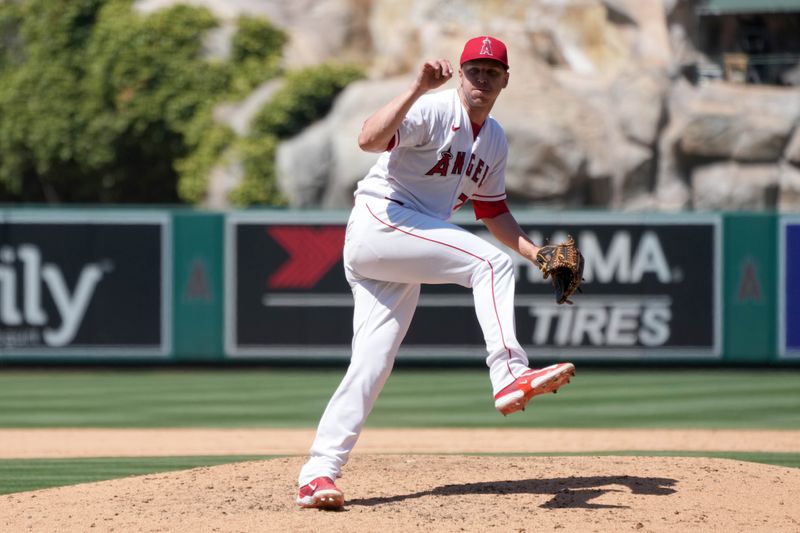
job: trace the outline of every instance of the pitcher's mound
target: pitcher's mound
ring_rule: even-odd
[[[579,531],[800,531],[800,470],[723,459],[634,457],[534,457],[354,455],[338,483],[348,501],[344,511],[301,510],[295,505],[296,479],[303,457],[241,463],[0,496],[0,531],[162,531],[166,532],[233,531],[321,531],[332,532],[423,531]]]

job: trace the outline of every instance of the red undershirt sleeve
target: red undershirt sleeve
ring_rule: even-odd
[[[510,211],[505,201],[506,200],[494,201],[485,201],[472,199],[472,202],[476,220],[486,218],[490,219]]]
[[[390,140],[385,150],[386,151],[390,151],[398,144],[399,140],[399,129],[395,134]]]

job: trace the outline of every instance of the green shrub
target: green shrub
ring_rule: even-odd
[[[288,40],[288,35],[265,19],[243,16],[237,19],[237,30],[232,40],[232,46],[231,57],[233,77],[230,93],[235,96],[243,96],[265,81],[278,76],[281,72],[281,57],[283,48]]]
[[[289,73],[284,86],[256,117],[252,134],[244,140],[212,120],[212,108],[224,100],[240,99],[260,84],[282,74],[280,62],[287,35],[264,19],[240,17],[229,62],[204,59],[202,37],[218,23],[207,9],[179,5],[144,16],[132,10],[132,0],[0,1],[0,201],[51,202],[201,202],[206,193],[209,171],[228,153],[242,154],[245,180],[230,198],[239,205],[286,203],[275,183],[274,156],[278,140],[295,134],[327,113],[336,95],[350,82],[363,76],[356,67],[327,65]]]
[[[241,18],[242,27],[234,39],[234,58],[226,63],[207,61],[202,56],[202,36],[218,23],[208,10],[180,5],[145,16],[134,12],[130,0],[71,0],[67,2],[28,0],[21,2],[0,2],[0,201],[101,202],[154,202],[199,201],[205,180],[199,177],[202,170],[209,168],[234,138],[231,132],[212,123],[210,111],[217,102],[249,90],[278,73],[278,62],[286,36],[263,20]]]
[[[3,63],[15,62],[14,68],[3,68],[0,83],[0,179],[4,200],[25,199],[42,199],[56,195],[59,181],[82,176],[81,166],[74,158],[80,147],[79,136],[88,119],[73,107],[81,98],[80,81],[83,70],[79,52],[88,37],[83,25],[93,20],[99,6],[97,1],[79,1],[64,3],[31,0],[27,2],[5,2],[0,5],[0,17],[4,22]],[[74,189],[84,189],[86,185],[81,184]]]
[[[244,170],[244,176],[242,184],[230,193],[229,198],[233,204],[242,207],[254,205],[264,205],[281,206],[286,204],[286,199],[281,193],[276,182],[275,165],[275,156],[278,140],[275,136],[267,134],[260,136],[241,139],[236,146],[238,156],[242,158]]]
[[[232,193],[232,200],[238,205],[249,205],[267,203],[274,205],[285,202],[275,182],[274,155],[278,140],[292,136],[328,113],[336,97],[349,83],[363,77],[361,70],[352,66],[327,64],[288,73],[284,84],[264,107],[254,117],[251,132],[241,150],[245,172],[244,184]]]
[[[175,167],[179,174],[178,193],[182,200],[189,203],[200,203],[204,198],[207,192],[209,175],[214,166],[221,162],[221,157],[232,144],[235,139],[235,134],[229,128],[215,124],[208,124],[204,132],[203,139],[193,151],[186,157],[176,161]]]
[[[0,176],[2,200],[73,202],[177,202],[177,176],[173,162],[189,153],[183,133],[195,116],[228,87],[230,74],[200,58],[202,33],[217,24],[208,10],[179,6],[144,17],[134,12],[128,0],[74,0],[67,2],[31,0],[0,4],[0,21],[18,16],[16,67],[0,72]]]
[[[330,109],[336,96],[350,83],[363,77],[362,71],[354,66],[326,64],[292,72],[286,75],[285,84],[260,111],[253,119],[253,130],[258,133],[268,133],[276,135],[280,138],[287,138],[297,133],[313,122],[326,115]]]

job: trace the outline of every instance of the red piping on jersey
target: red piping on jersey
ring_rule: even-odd
[[[457,251],[462,252],[474,258],[487,263],[490,269],[491,274],[492,292],[492,301],[498,326],[500,330],[501,338],[504,348],[508,354],[507,367],[509,373],[516,381],[517,377],[513,372],[510,366],[510,361],[512,356],[511,351],[505,343],[504,333],[497,309],[494,287],[494,270],[491,262],[487,259],[478,256],[468,251],[451,244],[425,237],[416,234],[402,229],[386,222],[381,219],[370,209],[369,205],[365,204],[365,206],[372,216],[380,223],[392,229],[416,238],[451,248]]]

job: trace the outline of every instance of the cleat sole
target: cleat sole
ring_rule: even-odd
[[[308,502],[308,500],[302,501],[300,500],[296,501],[301,508],[332,510],[341,509],[344,505],[344,497],[343,493],[334,491],[323,491],[322,493],[314,494]]]
[[[569,383],[575,372],[575,368],[572,364],[566,369],[558,374],[552,376],[543,382],[533,387],[527,392],[518,391],[514,393],[516,397],[507,405],[500,407],[495,406],[499,412],[505,416],[518,411],[524,411],[527,404],[536,396],[552,392],[554,394],[563,386]]]

